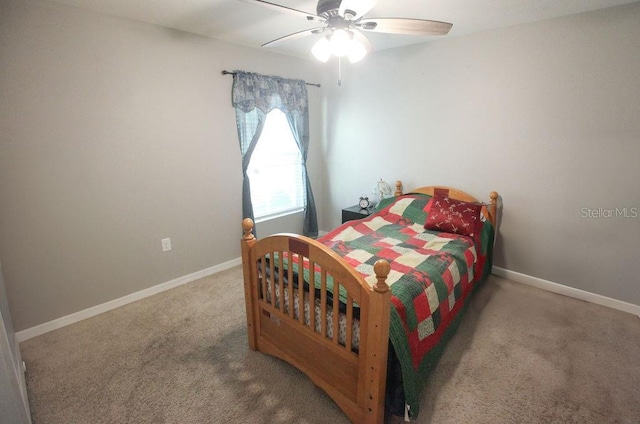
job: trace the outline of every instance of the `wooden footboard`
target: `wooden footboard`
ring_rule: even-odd
[[[390,310],[390,291],[385,281],[390,269],[389,264],[382,259],[373,265],[378,282],[372,287],[349,265],[338,255],[313,239],[291,234],[276,235],[257,241],[252,234],[253,222],[245,218],[243,225],[242,253],[249,348],[281,358],[299,369],[328,394],[354,423],[383,423],[384,409]],[[308,261],[309,272],[307,278],[310,290],[304,291],[303,272],[289,264],[296,261],[298,265]],[[342,321],[346,320],[344,341],[339,339],[340,303],[338,294],[343,292]],[[359,347],[353,348],[353,324],[357,317],[359,307]],[[310,304],[308,319],[303,312],[303,298]],[[315,304],[320,308],[319,318],[315,317]],[[297,303],[299,314],[294,311]]]

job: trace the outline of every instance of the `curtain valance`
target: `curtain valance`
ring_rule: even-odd
[[[235,70],[234,73],[232,93],[232,102],[234,107],[247,113],[256,108],[266,114],[272,110],[277,108],[285,112],[290,112],[297,111],[302,114],[306,113],[308,106],[306,83],[302,80],[290,79]]]

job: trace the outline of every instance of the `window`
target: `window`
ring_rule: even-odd
[[[285,114],[280,109],[274,109],[267,114],[264,127],[251,158],[248,168],[251,190],[251,200],[253,205],[254,217],[258,221],[301,211],[304,209],[306,192],[305,187],[305,173],[301,154],[293,135]]]

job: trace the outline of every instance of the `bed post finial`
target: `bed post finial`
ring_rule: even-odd
[[[386,279],[390,271],[390,266],[388,262],[384,259],[380,259],[375,262],[374,267],[374,271],[378,282],[374,285],[374,289],[376,292],[383,293],[388,292],[389,288],[388,284],[386,283]]]
[[[402,189],[403,191],[402,182],[399,180],[397,180],[395,184],[396,188],[395,193],[394,191],[394,196],[399,196],[403,194]]]
[[[390,271],[390,265],[385,259],[375,261],[374,270],[378,282],[373,286],[374,290],[369,298],[369,317],[376,317],[367,321],[366,334],[367,344],[366,357],[364,361],[364,385],[363,389],[365,417],[361,422],[374,423],[384,423],[385,396],[387,369],[387,352],[389,341],[389,329],[390,321],[391,295],[386,279]]]
[[[497,200],[499,196],[497,192],[496,191],[492,191],[489,196],[490,198],[490,203],[489,212],[491,216],[491,220],[493,225],[495,227],[497,220]]]
[[[249,348],[253,350],[257,350],[257,337],[256,306],[253,301],[252,276],[253,269],[250,259],[250,252],[251,246],[257,242],[252,232],[254,224],[253,219],[246,218],[242,221],[242,225],[244,234],[241,243],[241,247],[243,274],[243,278],[245,294],[245,300],[248,340]],[[252,264],[255,268],[255,263]]]
[[[254,225],[254,224],[253,220],[249,218],[245,218],[242,222],[242,225],[244,234],[242,240],[247,241],[253,240],[256,238],[255,237],[252,233]]]

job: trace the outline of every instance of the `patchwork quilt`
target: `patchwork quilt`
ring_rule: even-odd
[[[489,222],[485,222],[480,237],[474,238],[448,233],[429,231],[424,228],[430,196],[415,194],[382,200],[375,213],[362,220],[347,222],[318,240],[339,254],[357,270],[372,287],[376,281],[373,265],[379,259],[386,259],[392,267],[386,282],[390,287],[392,305],[390,327],[390,338],[401,365],[405,398],[410,408],[410,415],[415,418],[419,411],[419,396],[428,376],[435,366],[446,342],[454,332],[469,295],[478,282],[483,280],[490,270],[493,230]]]

